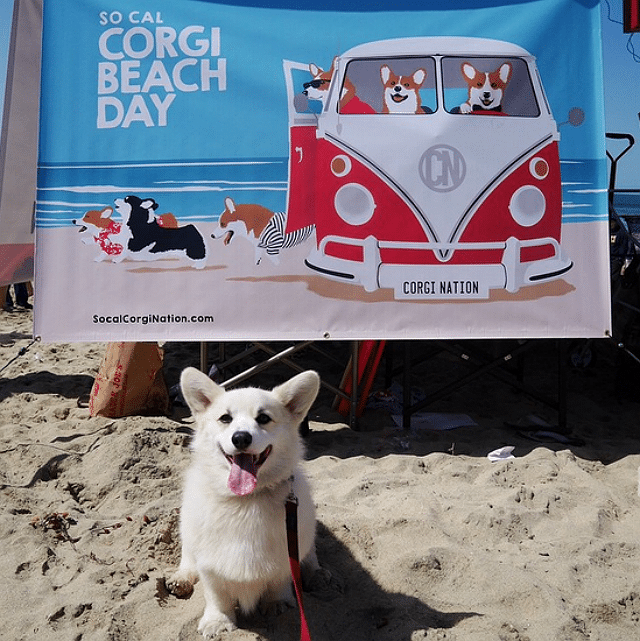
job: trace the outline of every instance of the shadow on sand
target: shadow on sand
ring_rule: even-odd
[[[318,523],[317,550],[321,565],[332,573],[331,581],[313,581],[304,595],[304,609],[312,639],[338,641],[414,641],[432,638],[428,631],[447,631],[469,617],[483,616],[474,612],[443,612],[427,605],[428,595],[411,595],[385,590],[354,557],[346,546],[321,523]],[[221,634],[220,640],[249,639],[264,641],[298,641],[300,637],[299,610],[292,609],[278,616],[264,616],[257,614],[239,620],[239,626],[244,632],[258,636],[247,636],[241,632]],[[197,638],[197,619],[193,619],[182,629],[179,640]]]

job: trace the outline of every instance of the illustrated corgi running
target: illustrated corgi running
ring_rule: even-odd
[[[211,235],[215,238],[224,238],[224,244],[228,245],[236,233],[240,234],[252,243],[255,249],[255,264],[259,265],[265,253],[274,264],[278,264],[280,251],[300,244],[309,238],[314,230],[314,226],[309,226],[290,233],[285,233],[286,221],[286,214],[282,212],[273,212],[267,208],[256,204],[237,204],[228,196],[225,200],[225,209],[219,220],[219,229]]]
[[[101,210],[88,210],[81,219],[73,220],[73,224],[79,227],[79,231],[83,242],[88,245],[94,244],[99,247],[99,252],[94,259],[97,263],[109,258],[112,262],[119,262],[124,259],[126,254],[125,247],[128,236],[123,230],[123,225],[112,217],[114,211],[112,207],[106,207]]]
[[[191,260],[197,269],[204,268],[207,260],[207,248],[202,235],[193,224],[177,226],[175,216],[168,214],[158,217],[155,213],[159,205],[151,198],[142,199],[134,195],[115,199],[115,209],[122,216],[123,225],[128,235],[126,246],[130,258],[147,261],[172,256],[185,256]]]

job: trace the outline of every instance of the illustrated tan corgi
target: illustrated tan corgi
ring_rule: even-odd
[[[384,89],[383,107],[382,112],[386,114],[393,113],[405,113],[422,114],[424,112],[421,106],[421,99],[419,91],[423,85],[427,75],[425,70],[421,68],[417,70],[409,76],[396,76],[388,65],[383,65],[380,70],[380,74]]]
[[[315,510],[309,485],[301,468],[303,448],[298,429],[314,401],[319,389],[320,380],[317,373],[307,370],[270,391],[248,388],[226,391],[199,370],[188,368],[181,375],[182,392],[195,420],[195,434],[191,445],[192,460],[186,475],[180,518],[182,553],[179,569],[167,582],[168,589],[178,596],[189,596],[199,578],[203,586],[205,609],[197,629],[208,639],[236,628],[236,606],[247,615],[259,605],[279,612],[296,604],[292,591],[285,521],[285,501],[292,490],[297,500],[299,556],[304,574],[320,571],[315,552]]]
[[[265,254],[269,257],[274,264],[278,264],[280,251],[287,248],[293,247],[307,240],[314,231],[314,225],[285,234],[286,220],[286,214],[282,212],[274,212],[263,206],[255,204],[236,204],[231,197],[225,197],[225,209],[218,220],[219,228],[212,234],[212,238],[224,238],[224,244],[228,245],[237,233],[248,240],[255,248],[255,265],[260,264]]]
[[[512,65],[506,61],[497,69],[491,72],[481,72],[468,62],[464,62],[461,66],[462,74],[468,85],[469,97],[467,101],[460,106],[460,113],[484,112],[502,112],[502,101],[505,90],[512,76]]]
[[[313,63],[309,63],[309,71],[313,78],[310,82],[304,83],[303,87],[304,89],[303,94],[310,99],[321,101],[323,108],[325,106],[332,78],[334,74],[336,59],[334,59],[329,70],[325,71]],[[358,98],[356,94],[356,89],[352,82],[346,77],[345,77],[339,103],[340,113],[353,114],[372,114],[376,111],[366,103]]]
[[[128,235],[121,222],[116,221],[113,217],[114,211],[112,207],[106,207],[101,210],[88,210],[81,219],[73,219],[73,224],[79,227],[79,231],[83,243],[90,245],[98,245],[99,252],[94,259],[97,263],[109,258],[114,262],[119,262],[125,258],[126,253],[125,248]]]

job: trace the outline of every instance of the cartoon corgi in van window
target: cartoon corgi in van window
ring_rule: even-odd
[[[325,71],[313,63],[309,63],[309,71],[313,79],[303,85],[304,90],[303,94],[312,100],[321,101],[323,108],[328,94],[329,87],[333,74],[333,63],[329,70]]]
[[[469,113],[477,111],[483,111],[502,112],[502,96],[512,76],[512,66],[507,62],[503,63],[499,68],[491,72],[479,72],[470,62],[464,62],[461,67],[462,74],[469,86],[469,99],[460,106],[460,113]]]
[[[303,93],[311,100],[317,100],[321,102],[323,109],[325,105],[331,80],[334,74],[335,64],[335,58],[329,70],[325,71],[313,63],[309,63],[309,71],[313,77],[312,81],[304,83],[304,89]],[[356,96],[356,91],[355,87],[349,78],[345,77],[341,93],[341,97],[339,103],[339,107],[342,113],[362,114],[367,113],[375,113],[371,107]]]
[[[558,128],[549,107],[533,55],[515,44],[487,39],[455,37],[415,37],[371,42],[356,46],[334,59],[321,113],[305,111],[293,76],[311,70],[307,64],[284,60],[289,108],[290,150],[286,234],[315,225],[314,247],[305,262],[308,268],[326,278],[361,287],[368,292],[390,288],[398,300],[487,299],[496,288],[513,293],[524,287],[561,278],[573,265],[561,247],[562,207]],[[386,99],[380,81],[391,83],[392,75],[412,79],[414,95],[398,101],[407,111],[392,111],[397,101]],[[342,107],[352,85],[356,96],[376,113],[349,112]],[[464,117],[462,110],[486,115],[481,118]],[[420,106],[424,115],[413,117]]]
[[[406,76],[396,76],[388,65],[382,65],[380,71],[381,80],[384,87],[384,96],[382,113],[409,113],[420,114],[425,113],[422,108],[421,103],[420,89],[424,83],[427,75],[424,69],[417,69],[413,74]]]

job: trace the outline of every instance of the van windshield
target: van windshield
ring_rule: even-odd
[[[395,57],[387,59],[382,58],[353,60],[347,66],[338,110],[342,114],[370,113],[411,114],[424,115],[434,113],[437,107],[436,92],[436,71],[435,60],[430,57]]]
[[[526,62],[518,58],[480,57],[456,57],[443,57],[442,62],[445,108],[449,113],[456,114],[504,115],[526,117],[536,117],[540,115],[540,111]]]
[[[494,116],[538,117],[541,112],[526,60],[516,57],[478,56],[405,56],[362,58],[349,61],[345,70],[337,109],[340,114],[389,114],[430,115],[440,109],[452,114],[468,114]],[[327,72],[311,64],[308,69],[295,69],[294,86],[301,86],[303,91],[294,98],[295,113],[319,114],[328,108],[329,90],[334,74],[333,64]]]

